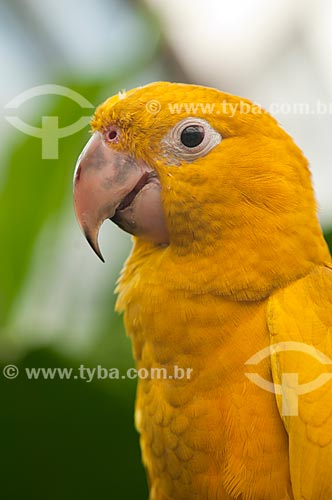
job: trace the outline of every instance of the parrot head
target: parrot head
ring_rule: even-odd
[[[220,247],[226,250],[225,259],[239,252],[238,261],[245,262],[249,256],[253,266],[261,260],[265,251],[257,252],[259,248],[266,247],[266,261],[280,261],[285,253],[293,257],[294,261],[314,262],[322,257],[322,243],[316,244],[313,236],[320,234],[310,174],[306,159],[290,137],[269,114],[249,101],[211,88],[176,83],[156,82],[109,98],[96,111],[92,121],[93,134],[78,160],[74,178],[74,195],[76,215],[84,233],[95,252],[102,258],[98,243],[98,231],[104,220],[110,219],[141,242],[159,248],[170,247],[179,254],[211,253]]]

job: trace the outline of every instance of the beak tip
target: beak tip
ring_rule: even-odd
[[[95,248],[94,250],[96,254],[102,262],[103,263],[105,263],[105,261],[101,252],[100,251],[99,249],[98,252]]]
[[[89,244],[95,253],[104,264],[105,262],[105,261],[101,252],[97,239],[92,238],[88,232],[85,232],[85,236]]]
[[[101,253],[99,254],[98,255],[98,256],[102,262],[103,263],[105,263],[105,261]]]

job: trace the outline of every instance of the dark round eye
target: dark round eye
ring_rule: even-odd
[[[117,131],[114,129],[110,129],[112,130],[108,131],[107,136],[107,140],[111,141],[115,141],[113,140],[116,139],[117,135]]]
[[[198,125],[190,125],[183,129],[183,130],[181,134],[181,141],[184,146],[191,148],[193,148],[201,144],[204,138],[204,129],[202,126]]]

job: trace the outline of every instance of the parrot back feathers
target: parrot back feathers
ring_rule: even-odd
[[[282,395],[277,395],[278,408],[289,436],[290,473],[295,500],[327,500],[332,498],[332,480],[331,476],[332,458],[332,270],[330,264],[326,267],[317,266],[314,271],[304,278],[293,283],[284,289],[277,292],[270,298],[268,306],[268,323],[272,345],[284,343],[285,349],[271,356],[273,379],[275,384],[282,385],[286,374],[298,377],[295,387],[285,388]],[[295,344],[296,350],[292,350]]]

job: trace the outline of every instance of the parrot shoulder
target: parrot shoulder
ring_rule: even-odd
[[[272,295],[268,301],[267,320],[271,342],[271,356],[272,372],[279,412],[289,436],[289,455],[292,486],[295,500],[310,499],[315,500],[332,498],[332,323],[332,265],[329,263],[324,266],[318,266],[308,275]]]

